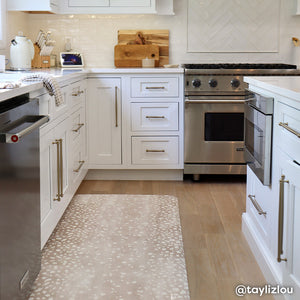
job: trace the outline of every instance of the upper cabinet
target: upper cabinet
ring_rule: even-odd
[[[296,3],[296,15],[300,15],[300,0],[297,0]]]
[[[29,0],[25,1],[21,0],[10,0],[6,2],[8,11],[24,11],[38,13],[49,13],[72,14],[149,14],[170,15],[174,15],[173,8],[173,0]]]
[[[156,0],[101,0],[63,0],[60,9],[60,13],[65,14],[156,14]]]
[[[11,0],[7,1],[7,10],[10,11],[23,11],[47,13],[58,13],[59,11],[59,6],[58,4],[59,0],[26,0],[28,1],[20,0]]]

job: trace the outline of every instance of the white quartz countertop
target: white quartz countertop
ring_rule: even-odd
[[[0,82],[17,82],[24,76],[36,73],[41,73],[50,75],[54,77],[58,82],[62,82],[74,78],[82,76],[87,76],[91,77],[103,74],[172,74],[170,73],[180,74],[184,73],[184,68],[85,68],[81,69],[61,68],[52,68],[50,69],[33,69],[29,71],[8,71],[0,74]],[[0,89],[0,102],[1,102],[14,97],[37,90],[43,87],[42,82],[33,82],[31,83],[22,84],[20,88],[6,89]]]
[[[262,76],[258,77],[244,77],[244,81],[250,85],[258,87],[280,95],[300,102],[300,76]]]

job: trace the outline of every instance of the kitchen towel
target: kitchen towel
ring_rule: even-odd
[[[46,74],[37,73],[35,74],[28,75],[22,78],[21,81],[29,82],[32,81],[43,81],[44,86],[47,90],[49,94],[50,95],[55,97],[55,100],[56,106],[60,106],[63,102],[63,99],[60,87],[58,83],[54,77],[50,75]]]

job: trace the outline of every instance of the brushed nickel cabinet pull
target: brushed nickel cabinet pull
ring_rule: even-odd
[[[147,154],[148,152],[159,153],[163,153],[166,151],[164,150],[156,150],[146,149]]]
[[[83,160],[84,161],[79,161],[79,167],[76,169],[72,171],[78,173],[84,164],[86,162]]]
[[[64,196],[63,191],[63,140],[61,139],[59,139],[60,149],[60,187],[61,185],[60,192],[60,197],[63,197]]]
[[[72,93],[72,96],[76,97],[79,96],[85,92],[82,90],[77,92]]]
[[[286,176],[282,175],[280,180],[279,181],[280,185],[279,194],[279,206],[278,225],[278,251],[277,260],[278,262],[287,261],[287,259],[285,258],[281,258],[281,256],[283,253],[283,231],[284,211],[284,184],[290,182],[287,180],[285,180],[285,177]]]
[[[61,194],[60,189],[61,187],[60,182],[61,182],[60,177],[61,173],[60,175],[60,140],[54,140],[56,141],[51,143],[54,144],[57,146],[57,193],[56,198],[52,199],[55,201],[61,201]]]
[[[74,132],[78,132],[81,128],[82,127],[84,126],[84,123],[80,123],[79,122],[78,127],[79,128],[71,130]]]
[[[280,126],[287,130],[295,135],[299,138],[300,138],[300,133],[288,126],[288,123],[284,123],[280,122],[279,125]]]
[[[149,90],[163,90],[166,88],[163,86],[158,86],[148,87],[147,85],[146,89]]]
[[[259,204],[258,203],[255,198],[255,195],[248,195],[248,199],[249,198],[256,209],[259,215],[263,215],[266,216],[267,212],[263,211]]]
[[[119,87],[115,86],[115,127],[118,127],[118,103],[117,94],[118,88]]]
[[[147,119],[163,119],[166,117],[164,116],[146,116]]]

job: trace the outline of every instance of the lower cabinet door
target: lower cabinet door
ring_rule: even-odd
[[[96,165],[117,165],[122,163],[121,150],[121,127],[122,129],[121,120],[121,95],[120,90],[121,82],[120,78],[99,78],[97,79],[89,79],[89,93],[87,107],[88,132],[89,148],[89,163],[91,166]]]
[[[284,264],[283,279],[283,285],[285,286],[294,287],[294,292],[287,299],[300,300],[300,216],[300,167],[299,163],[283,153],[279,156],[283,159],[280,161],[281,171],[280,186],[283,206],[282,207],[284,219],[282,223],[283,228],[282,232],[283,232],[282,240],[284,244],[282,253],[279,257],[282,259],[281,264]]]
[[[178,164],[179,160],[179,149],[178,136],[156,137],[150,137],[132,137],[132,164],[141,165],[167,165]]]
[[[41,137],[40,138],[40,168],[41,214],[41,248],[45,244],[63,213],[67,205],[65,197],[64,197],[69,185],[68,162],[68,149],[69,129],[68,125],[70,120],[66,119]]]

